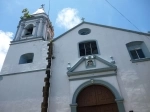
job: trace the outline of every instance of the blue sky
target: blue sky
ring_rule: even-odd
[[[81,18],[84,17],[86,22],[90,22],[100,24],[112,26],[127,29],[138,31],[133,25],[132,25],[115,10],[104,0],[50,0],[50,14],[49,16],[52,23],[54,27],[55,36],[53,37],[56,37],[63,33],[77,24],[81,22]],[[9,41],[14,37],[20,17],[20,16],[22,16],[21,10],[25,8],[28,8],[31,14],[37,10],[40,6],[41,4],[45,4],[45,12],[48,12],[49,0],[0,0],[0,58],[2,61],[0,61],[0,69],[4,58],[6,53],[9,46]],[[141,30],[139,31],[145,32],[150,31],[150,0],[107,0],[114,6],[122,13],[134,24]]]

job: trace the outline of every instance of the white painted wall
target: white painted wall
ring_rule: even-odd
[[[0,81],[0,112],[41,112],[41,104],[43,100],[43,96],[42,91],[44,84],[44,77],[46,77],[45,72],[46,71],[39,71],[37,72],[33,72],[29,73],[19,74],[13,75],[3,76],[3,80]]]
[[[47,59],[46,61],[48,47],[47,46],[48,41],[47,43],[47,41],[39,40],[38,41],[34,41],[28,42],[17,44],[10,45],[10,48],[9,49],[3,65],[1,72],[2,75],[6,74],[22,72],[35,70],[44,69],[45,69],[47,64]],[[24,64],[19,64],[20,56],[27,53],[34,53],[33,63],[32,61],[32,63]]]
[[[41,112],[41,104],[43,100],[43,86],[45,85],[44,80],[46,76],[45,71],[47,64],[47,60],[46,60],[48,48],[47,43],[49,42],[41,40],[37,40],[39,41],[34,41],[16,44],[10,45],[4,64],[1,71],[1,75],[3,78],[3,80],[0,80],[0,112]],[[20,56],[26,53],[34,53],[33,63],[22,64],[19,64]]]
[[[21,35],[22,33],[22,37],[24,35],[24,31],[23,26],[18,30],[15,41],[12,42],[10,46],[3,65],[0,76],[0,112],[41,112],[41,104],[43,101],[43,87],[45,84],[44,79],[46,76],[45,70],[47,65],[48,64],[46,58],[49,56],[47,55],[48,49],[48,45],[47,47],[48,41],[43,41],[43,37],[46,38],[47,29],[47,19],[44,24],[42,20],[43,19],[38,18],[38,19],[34,18],[35,19],[24,21],[23,23],[25,27],[30,24],[32,24],[35,26],[33,32],[33,36],[27,36],[22,38]],[[24,64],[19,64],[20,56],[27,53],[34,53],[33,62]],[[43,36],[42,38],[40,34],[35,36],[35,31],[36,27],[38,27],[36,32],[43,32]],[[37,26],[36,25],[37,20],[39,20],[41,25],[41,26]],[[43,16],[47,17],[47,15],[43,14],[38,14],[40,15],[35,15],[36,17],[39,16]],[[37,37],[41,37],[38,40]],[[43,25],[43,29],[42,29],[42,25]]]
[[[117,71],[117,78],[116,80],[111,77],[103,77],[98,79],[100,79],[105,80],[111,83],[122,95],[121,95],[124,99],[124,103],[126,111],[127,112],[129,112],[129,110],[133,110],[135,112],[149,112],[150,108],[149,103],[150,105],[150,88],[149,90],[150,83],[149,78],[150,80],[150,71],[149,67],[150,65],[150,61],[140,62],[136,63],[132,63],[128,52],[126,47],[126,43],[133,41],[144,41],[149,50],[150,50],[150,36],[147,36],[129,32],[118,30],[107,28],[86,24],[82,24],[82,25],[69,32],[53,43],[54,47],[54,53],[55,59],[53,59],[52,68],[51,86],[50,103],[50,112],[70,112],[70,108],[69,104],[71,103],[73,93],[77,87],[81,84],[87,80],[73,81],[73,82],[68,80],[68,77],[66,73],[67,71],[67,63],[70,62],[72,66],[80,59],[79,54],[78,47],[78,43],[82,41],[89,40],[96,40],[98,44],[99,52],[99,56],[108,61],[110,61],[110,56],[113,56],[115,61],[116,61]],[[78,31],[83,28],[90,28],[92,32],[88,35],[80,35],[79,36]],[[117,86],[117,83],[119,83],[119,86]],[[120,90],[119,89],[120,86]]]
[[[85,40],[96,40],[98,44],[99,52],[99,56],[105,60],[110,61],[110,56],[113,56],[116,62],[117,70],[117,76],[104,77],[94,78],[94,79],[107,81],[113,85],[118,91],[124,99],[124,103],[126,111],[133,110],[136,112],[149,112],[150,108],[150,88],[149,90],[150,82],[149,83],[150,75],[150,71],[149,67],[150,65],[150,61],[134,63],[130,62],[130,57],[126,47],[126,43],[133,41],[144,41],[150,51],[150,44],[149,36],[141,35],[129,32],[112,29],[84,24],[71,31],[59,39],[53,42],[54,48],[54,55],[55,59],[52,60],[52,75],[50,80],[51,84],[50,91],[50,104],[49,112],[70,112],[70,106],[74,91],[82,84],[91,79],[86,79],[71,81],[68,80],[67,71],[67,63],[70,62],[72,67],[80,58],[78,48],[78,43]],[[47,64],[46,58],[47,56],[47,41],[39,40],[35,41],[17,44],[11,45],[7,54],[3,67],[1,71],[1,75],[3,75],[3,80],[0,80],[0,112],[40,112],[42,99],[42,88],[44,84],[45,71],[41,71],[29,73],[24,73],[13,75],[12,74],[15,73],[45,69]],[[19,65],[19,60],[21,55],[29,52],[34,53],[33,63]],[[92,32],[88,35],[79,35],[78,32],[81,28],[90,28]],[[10,74],[11,75],[5,75],[6,74]]]

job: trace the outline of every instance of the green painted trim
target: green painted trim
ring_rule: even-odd
[[[117,69],[117,66],[101,58],[97,56],[95,56],[96,59],[105,64],[109,66],[109,67],[113,67]]]
[[[114,86],[113,86],[109,83],[105,81],[101,80],[95,80],[91,81],[88,81],[82,84],[78,87],[74,93],[72,100],[72,105],[77,103],[76,102],[77,97],[81,90],[82,90],[88,86],[96,84],[98,85],[102,85],[106,87],[111,90],[111,91],[114,95],[117,100],[116,100],[119,111],[120,112],[125,112],[124,106],[123,103],[123,99],[120,95],[119,93]],[[74,109],[71,105],[71,112],[77,112],[75,108],[77,107],[74,107]]]
[[[97,69],[93,69],[82,71],[73,72],[84,60],[85,62],[85,57],[87,56],[82,57],[73,67],[68,70],[67,75],[69,76],[79,74],[84,74],[96,72],[102,72],[109,71],[113,71],[117,70],[117,66],[101,58],[96,55],[93,55],[95,59],[96,59],[101,62],[109,66],[109,67]]]
[[[69,81],[80,80],[92,78],[96,78],[99,77],[97,78],[103,77],[107,77],[114,76],[118,75],[115,73],[111,73],[113,74],[107,74],[101,75],[91,76],[79,77],[74,78],[70,78]]]
[[[85,59],[83,56],[75,65],[68,70],[68,72],[71,72],[77,68]]]
[[[107,68],[93,69],[83,71],[71,72],[67,72],[67,75],[70,76],[74,76],[82,74],[87,74],[92,73],[96,73],[100,72],[98,73],[102,72],[111,71],[115,71],[117,69],[113,67],[107,67]]]
[[[77,107],[77,103],[73,103],[75,104],[70,104],[71,107]]]
[[[126,29],[120,28],[109,26],[98,24],[87,22],[83,22],[79,24],[66,32],[59,36],[53,39],[53,41],[55,41],[62,37],[66,34],[78,27],[83,24],[88,24],[97,26],[107,28],[118,30],[129,32],[138,34],[143,35],[150,36],[150,34],[136,31],[134,31]]]
[[[125,109],[123,103],[124,100],[122,99],[115,99],[116,102],[118,107],[119,112],[125,112]]]
[[[94,80],[92,84],[91,81],[88,81],[80,85],[75,92],[73,96],[72,102],[73,104],[76,103],[76,99],[81,90],[87,87],[88,86],[96,84],[105,86],[106,87],[111,90],[113,94],[114,94],[116,99],[122,99],[119,93],[114,86],[113,86],[109,83],[105,81],[101,80]]]
[[[73,103],[75,104],[70,104],[71,110],[71,112],[76,112],[77,110],[76,111],[77,103]]]
[[[150,58],[145,58],[141,59],[135,59],[137,60],[131,59],[132,63],[142,62],[146,61],[150,61]]]

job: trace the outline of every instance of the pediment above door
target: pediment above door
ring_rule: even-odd
[[[112,75],[116,74],[116,72],[117,66],[103,59],[102,58],[95,55],[91,55],[89,56],[85,56],[80,59],[79,60],[75,65],[68,70],[67,74],[70,80],[71,79],[77,78],[81,77],[79,78],[91,77],[106,76],[106,74]]]

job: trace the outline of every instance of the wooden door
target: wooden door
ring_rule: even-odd
[[[117,104],[116,104],[114,95],[112,93],[110,90],[103,86],[97,85],[92,85],[90,86],[89,86],[83,89],[79,94],[77,98],[77,104],[78,104],[77,108],[77,112],[118,112]]]

